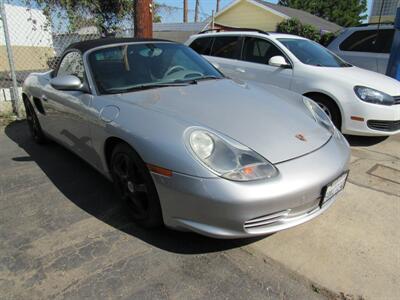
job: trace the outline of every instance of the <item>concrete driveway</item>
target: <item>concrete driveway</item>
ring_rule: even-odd
[[[286,267],[334,291],[363,297],[367,299],[400,299],[400,135],[384,140],[373,138],[349,138],[352,148],[352,156],[349,181],[341,198],[322,216],[310,222],[287,231],[281,232],[251,245],[253,247],[274,260],[280,262]]]
[[[382,141],[374,139],[352,139],[353,153],[350,180],[342,197],[326,214],[304,225],[260,239],[230,241],[209,239],[195,234],[174,232],[166,229],[151,231],[142,230],[132,223],[124,208],[113,196],[111,185],[81,160],[61,147],[52,143],[44,147],[36,146],[29,138],[25,122],[15,122],[0,130],[0,298],[13,299],[30,298],[60,298],[185,299],[230,298],[253,299],[397,299],[400,295],[399,271],[400,267],[400,213],[400,136]]]

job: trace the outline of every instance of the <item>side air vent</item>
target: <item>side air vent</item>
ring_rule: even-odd
[[[33,100],[35,106],[40,113],[44,115],[46,114],[41,101],[39,98],[34,97]]]

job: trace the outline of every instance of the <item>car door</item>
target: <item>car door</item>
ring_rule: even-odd
[[[374,71],[378,71],[378,64],[376,43],[377,33],[377,29],[369,29],[367,30],[362,30],[356,31],[351,34],[340,43],[339,48],[339,53],[335,53],[349,63],[359,67]]]
[[[79,90],[74,91],[56,90],[50,83],[45,86],[43,100],[51,125],[50,134],[63,144],[82,157],[90,162],[93,154],[91,143],[90,129],[88,118],[92,97],[89,93]],[[86,77],[81,52],[74,50],[64,55],[57,70],[53,76],[58,76],[73,75],[78,77],[86,86]]]
[[[236,70],[236,63],[239,58],[240,54],[241,36],[232,35],[222,36],[219,35],[214,37],[211,47],[209,55],[204,55],[206,59],[212,63],[213,65],[227,76],[230,77],[234,77]]]
[[[376,45],[377,49],[377,71],[380,73],[386,74],[387,68],[388,63],[392,46],[394,37],[395,30],[393,29],[381,29],[378,34]]]
[[[235,77],[246,80],[256,81],[273,85],[288,89],[290,89],[293,75],[293,69],[290,67],[278,67],[269,65],[269,61],[272,57],[279,56],[284,57],[287,63],[290,64],[289,60],[280,48],[270,41],[259,37],[245,37],[242,51],[241,60],[236,62],[235,70]]]

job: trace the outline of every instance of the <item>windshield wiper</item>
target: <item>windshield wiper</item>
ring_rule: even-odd
[[[142,90],[165,87],[178,86],[186,86],[191,84],[195,84],[198,82],[190,81],[186,81],[182,82],[161,83],[149,84],[139,85],[132,87],[124,89],[114,89],[106,91],[110,94],[115,94],[124,93],[141,90]]]
[[[197,84],[198,82],[199,81],[204,80],[221,79],[228,78],[226,77],[220,77],[213,75],[206,75],[206,76],[191,78],[186,80],[182,80],[178,79],[173,82],[180,83]]]
[[[222,79],[225,77],[220,77],[213,75],[205,75],[207,76],[203,76],[198,78],[194,78],[194,80],[198,81],[203,80],[218,79]]]

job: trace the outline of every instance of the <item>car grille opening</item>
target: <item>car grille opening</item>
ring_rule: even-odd
[[[397,105],[395,104],[400,104],[400,96],[395,96],[394,99],[394,104]]]
[[[264,226],[268,225],[272,223],[278,222],[285,219],[289,214],[291,210],[286,210],[282,211],[263,216],[259,217],[249,220],[244,223],[244,228],[247,229],[251,228]]]
[[[383,131],[387,132],[391,132],[395,131],[400,130],[400,120],[395,121],[391,121],[373,120],[368,120],[367,123],[368,127],[375,130]]]
[[[278,226],[297,220],[301,219],[321,209],[320,204],[321,200],[320,196],[314,200],[310,202],[305,203],[299,206],[278,211],[274,212],[264,215],[253,218],[244,222],[243,226],[246,231],[252,233],[256,233],[269,227]],[[330,200],[325,203],[332,202]]]

